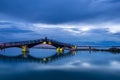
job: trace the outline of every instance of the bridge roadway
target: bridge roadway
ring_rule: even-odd
[[[34,57],[28,53],[29,54],[23,53],[22,54],[15,56],[8,56],[4,54],[0,54],[0,61],[5,61],[9,62],[13,61],[18,62],[37,62],[46,63],[54,61],[59,59],[62,58],[69,56],[75,55],[77,53],[74,51],[69,51],[71,52],[63,53],[57,53],[53,55],[47,57],[39,58]]]

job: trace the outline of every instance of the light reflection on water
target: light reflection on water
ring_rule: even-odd
[[[59,80],[62,79],[76,80],[80,79],[85,80],[100,80],[102,79],[107,80],[105,79],[114,80],[119,80],[120,78],[120,54],[111,53],[107,52],[94,52],[84,51],[72,52],[66,51],[62,54],[58,53],[57,54],[55,50],[44,49],[46,50],[40,49],[30,49],[30,53],[29,54],[25,54],[26,56],[26,57],[21,53],[21,49],[17,48],[12,48],[1,51],[0,52],[0,80],[4,80],[23,79],[43,79],[53,79],[59,77]],[[64,76],[71,76],[65,78]],[[58,76],[61,75],[61,78]],[[54,77],[52,76],[55,75]],[[44,77],[47,76],[49,77]],[[14,76],[15,75],[17,76]],[[5,77],[6,76],[8,77]],[[31,78],[30,77],[31,75]],[[77,78],[79,79],[76,79]]]

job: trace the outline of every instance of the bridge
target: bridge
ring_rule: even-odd
[[[14,47],[17,47],[22,49],[22,52],[29,52],[29,49],[37,45],[42,44],[46,44],[51,45],[55,47],[57,52],[63,52],[65,48],[70,49],[68,50],[73,51],[77,48],[75,47],[77,46],[67,43],[60,42],[52,39],[49,39],[46,37],[42,39],[32,40],[24,41],[12,42],[0,43],[0,47],[1,51],[3,49]]]

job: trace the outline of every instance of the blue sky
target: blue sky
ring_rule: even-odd
[[[50,38],[66,42],[78,43],[83,42],[89,43],[87,42],[97,43],[106,42],[107,41],[114,45],[114,43],[118,44],[120,35],[120,0],[0,0],[0,42],[8,41],[21,40],[35,39],[42,38],[46,36]]]

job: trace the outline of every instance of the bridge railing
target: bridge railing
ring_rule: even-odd
[[[1,42],[0,47],[10,47],[14,46],[17,47],[15,46],[25,45],[34,44],[42,42],[46,40],[46,39],[39,39],[35,40],[31,40],[23,41],[12,42],[2,43]],[[54,43],[62,46],[69,47],[74,46],[74,45],[67,43],[60,42],[52,39],[47,39],[48,40],[46,41],[54,42]]]
[[[34,40],[22,41],[12,42],[2,43],[1,42],[0,47],[8,46],[12,46],[25,45],[37,43],[44,41],[41,39],[36,39],[38,40]]]

